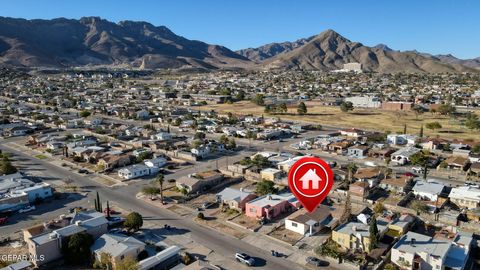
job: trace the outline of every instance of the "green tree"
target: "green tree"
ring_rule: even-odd
[[[353,104],[353,103],[348,101],[346,102],[342,102],[340,106],[341,111],[344,112],[348,112],[353,110],[354,109]]]
[[[143,225],[143,218],[140,214],[136,212],[131,212],[133,213],[128,214],[125,220],[124,225],[129,231],[138,231]]]
[[[439,106],[438,111],[440,114],[445,115],[450,115],[456,112],[456,108],[450,104],[443,104]]]
[[[95,210],[98,212],[102,212],[102,207],[100,197],[98,191],[96,193],[95,206]]]
[[[374,214],[371,218],[369,226],[369,241],[370,239],[369,246],[369,250],[371,251],[376,248],[378,247],[379,241],[379,231],[377,225],[376,217]]]
[[[422,213],[428,213],[429,209],[428,205],[423,202],[418,200],[414,200],[410,205],[410,208],[418,212],[417,213],[417,214]]]
[[[194,136],[194,139],[197,140],[202,140],[206,138],[206,137],[205,133],[201,132],[196,132]]]
[[[425,125],[426,127],[427,128],[433,130],[437,129],[441,129],[442,127],[442,126],[439,122],[435,121],[436,122],[430,122]]]
[[[307,113],[307,107],[305,103],[304,102],[300,102],[297,108],[297,110],[298,114],[303,115]]]
[[[118,261],[115,265],[115,270],[138,270],[139,268],[138,262],[133,258],[131,256],[127,256],[122,260]]]
[[[465,122],[465,126],[469,129],[473,130],[474,129],[480,129],[480,120],[479,120],[477,115],[473,113],[468,113]]]
[[[480,144],[476,144],[474,147],[473,145],[472,152],[477,154],[480,153]]]
[[[65,255],[65,259],[70,263],[75,264],[85,263],[85,258],[90,258],[90,248],[93,243],[93,237],[89,234],[85,232],[81,232],[70,236],[66,245],[64,245],[63,251]]]
[[[229,141],[228,136],[227,137],[224,133],[219,139],[219,143],[224,144],[222,145],[226,145],[228,142]]]
[[[353,174],[355,174],[358,169],[358,166],[354,163],[350,163],[347,165],[348,179],[350,182],[353,178]]]
[[[5,158],[0,162],[0,175],[6,175],[15,173],[18,171],[16,167],[12,165],[12,164],[8,158],[7,157],[3,157]]]
[[[81,111],[79,115],[81,115],[79,116],[85,118],[91,115],[91,112],[84,110],[82,111]]]
[[[142,188],[142,193],[148,196],[152,197],[157,195],[160,194],[160,189],[156,187],[148,186]]]
[[[277,188],[276,190],[275,185],[272,181],[264,180],[262,180],[256,184],[256,189],[255,191],[257,195],[261,196],[269,194],[272,194],[277,192]]]
[[[157,184],[158,182],[159,187],[160,199],[162,203],[164,202],[163,191],[163,186],[165,181],[164,176],[163,174],[159,174],[156,179]]]
[[[262,106],[265,104],[264,97],[264,95],[262,94],[256,94],[254,98],[252,100],[253,103],[257,105]]]
[[[419,151],[411,156],[410,158],[410,162],[414,165],[425,166],[428,162],[429,158],[429,154],[423,151]]]
[[[147,159],[149,159],[153,157],[153,153],[149,151],[143,151],[145,152],[141,152],[136,159],[138,163],[139,162],[142,162]]]
[[[376,202],[373,209],[376,214],[380,214],[384,212],[383,211],[385,210],[384,204],[381,202]]]
[[[242,90],[240,90],[236,93],[235,98],[236,100],[240,101],[245,99],[245,92]]]
[[[232,150],[236,149],[236,143],[234,138],[230,138],[232,139],[229,139],[227,144],[226,147],[227,149]]]
[[[414,105],[412,108],[412,109],[414,112],[417,120],[418,118],[419,115],[424,113],[424,111],[423,107],[422,107],[418,105]]]
[[[94,268],[99,269],[112,269],[112,265],[111,260],[112,262],[111,256],[110,254],[103,252],[100,254],[100,258],[96,259],[93,265]]]

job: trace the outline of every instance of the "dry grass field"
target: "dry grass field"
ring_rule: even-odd
[[[244,115],[250,114],[259,116],[261,115],[278,117],[284,120],[293,120],[332,126],[344,128],[353,127],[366,130],[377,131],[403,132],[404,125],[407,124],[407,132],[413,134],[418,134],[422,123],[424,126],[424,132],[425,136],[470,140],[480,141],[480,133],[477,131],[472,131],[463,126],[460,119],[454,119],[450,117],[429,113],[428,112],[417,116],[412,112],[389,111],[377,109],[356,109],[347,113],[341,111],[339,107],[323,106],[316,102],[306,102],[309,114],[301,116],[296,114],[296,107],[288,107],[288,113],[272,115],[264,113],[264,107],[255,105],[249,101],[243,101],[232,104],[218,104],[199,107],[202,110],[214,110],[220,113],[226,113],[230,112]],[[438,130],[430,130],[425,127],[425,124],[431,122],[439,122],[443,127]]]

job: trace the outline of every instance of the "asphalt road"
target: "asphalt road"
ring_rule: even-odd
[[[0,148],[4,151],[12,153],[16,157],[21,157],[24,162],[28,162],[46,170],[51,177],[62,179],[71,179],[75,185],[89,191],[98,191],[103,199],[113,201],[117,203],[124,209],[139,212],[142,216],[146,217],[160,228],[165,224],[191,232],[192,240],[212,250],[218,254],[226,258],[233,258],[235,252],[244,251],[254,257],[260,258],[265,261],[265,265],[257,267],[260,269],[303,269],[299,265],[284,259],[272,257],[268,250],[262,250],[249,244],[237,239],[197,225],[191,218],[185,217],[181,217],[167,210],[159,208],[136,199],[136,195],[143,185],[139,184],[112,188],[100,186],[94,181],[86,177],[49,163],[49,162],[31,157],[23,152],[6,145],[2,144]],[[22,228],[22,222],[19,222],[0,227],[0,234],[17,231]],[[88,196],[93,200],[94,192],[90,192]],[[219,163],[220,167],[226,160],[222,159]],[[213,162],[205,162],[211,166]],[[173,174],[168,177],[175,177]]]

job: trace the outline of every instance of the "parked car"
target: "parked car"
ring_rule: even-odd
[[[424,168],[420,167],[412,167],[412,172],[418,174],[422,174],[424,172]]]
[[[120,214],[120,212],[116,211],[112,208],[109,209],[109,214],[112,215]],[[104,209],[104,214],[108,214],[107,208]]]
[[[32,211],[36,209],[36,207],[34,206],[26,206],[26,207],[19,210],[18,212],[20,213],[24,213]]]
[[[249,266],[250,266],[254,265],[255,261],[253,258],[245,253],[236,253],[235,255],[235,259],[239,262],[243,263]]]
[[[6,224],[8,220],[6,217],[2,217],[1,219],[0,217],[0,226]]]
[[[329,266],[329,263],[326,261],[321,260],[315,257],[307,257],[306,260],[307,264],[312,266],[319,267],[325,266]]]
[[[89,171],[85,169],[80,169],[79,168],[78,173],[85,174],[89,174]]]

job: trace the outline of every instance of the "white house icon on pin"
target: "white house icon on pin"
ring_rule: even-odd
[[[310,169],[298,180],[302,182],[302,189],[310,189],[310,185],[311,187],[311,189],[319,189],[319,182],[323,180],[316,174],[316,170],[314,169]],[[311,182],[311,186],[310,184]]]

